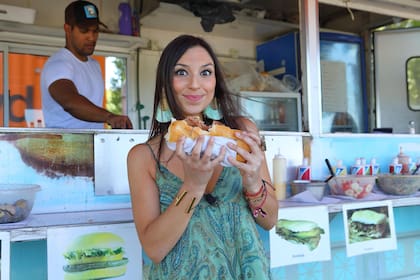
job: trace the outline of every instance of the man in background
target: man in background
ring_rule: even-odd
[[[99,33],[100,23],[97,6],[87,1],[74,1],[65,8],[65,21],[64,28],[66,40],[65,47],[61,49],[50,57],[43,67],[41,78],[42,105],[46,128],[104,129],[104,122],[113,128],[132,129],[132,124],[128,116],[113,114],[102,107],[104,95],[104,82],[99,63],[91,57],[94,52]]]

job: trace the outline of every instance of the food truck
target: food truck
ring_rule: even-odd
[[[213,1],[231,8],[235,20],[221,24],[220,13],[212,14],[210,26],[202,24],[203,17],[182,4],[201,1],[147,1],[92,0],[99,8],[101,20],[108,26],[107,32],[101,32],[94,56],[100,63],[106,84],[106,104],[112,107],[112,94],[119,94],[118,112],[126,113],[133,122],[135,130],[70,130],[45,128],[42,112],[39,78],[44,63],[49,56],[64,45],[63,10],[70,1],[32,1],[0,0],[0,185],[38,185],[31,212],[20,221],[0,223],[0,279],[63,279],[66,275],[66,251],[86,237],[117,238],[124,249],[126,262],[115,279],[146,279],[150,261],[142,251],[134,226],[125,164],[128,151],[134,144],[146,142],[152,114],[155,72],[161,51],[170,40],[179,34],[186,33],[202,36],[212,45],[223,64],[231,88],[244,112],[252,117],[259,127],[266,146],[266,154],[272,178],[274,173],[272,160],[279,149],[287,160],[287,198],[279,201],[279,223],[270,231],[260,232],[270,258],[272,279],[415,279],[420,277],[420,220],[417,215],[420,208],[420,184],[407,194],[408,183],[400,185],[399,193],[388,193],[378,185],[378,178],[389,173],[389,166],[395,157],[402,156],[414,167],[420,155],[420,111],[416,72],[420,51],[419,30],[415,28],[386,29],[382,26],[403,24],[407,20],[420,20],[420,7],[415,0],[363,0]],[[324,181],[331,175],[326,159],[336,168],[341,161],[350,174],[357,159],[364,158],[367,167],[372,161],[379,169],[372,183],[350,182],[355,187],[346,193],[334,193],[333,184],[329,184],[321,199],[315,199],[308,190],[296,194],[292,186],[297,176],[296,170],[307,158],[313,180]],[[132,10],[131,34],[122,34],[119,19],[123,16],[118,6],[122,3],[129,3]],[[303,222],[311,233],[311,240],[298,241],[297,222]],[[371,231],[362,234],[354,230],[358,226]],[[361,188],[367,194],[351,196]],[[204,0],[198,7],[206,7]]]

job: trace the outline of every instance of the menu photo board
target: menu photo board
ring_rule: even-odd
[[[49,228],[47,232],[48,275],[48,279],[128,279],[142,279],[142,249],[133,223],[123,223],[119,224],[54,228]]]
[[[10,233],[8,232],[0,232],[0,280],[9,280],[10,278]]]
[[[278,214],[278,220],[274,228],[270,232],[270,250],[271,268],[282,266],[309,262],[326,261],[331,259],[331,254],[329,228],[329,220],[328,207],[322,206],[280,208]]]
[[[394,219],[392,203],[389,199],[385,201],[378,201],[355,203],[347,204],[343,204],[343,217],[346,243],[347,257],[364,254],[397,249],[397,242]]]

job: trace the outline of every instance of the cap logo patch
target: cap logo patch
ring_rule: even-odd
[[[97,15],[95,7],[92,5],[88,5],[84,6],[85,17],[88,19],[94,19],[98,18],[98,15]]]

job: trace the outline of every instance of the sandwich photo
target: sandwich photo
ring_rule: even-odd
[[[124,257],[124,242],[122,238],[110,232],[101,232],[97,233],[94,233],[82,235],[75,239],[68,247],[63,256],[68,263],[62,267],[65,272],[64,279],[69,280],[94,279],[102,279],[118,277],[124,275],[126,272],[128,259]]]
[[[369,209],[360,210],[354,211],[348,221],[349,241],[351,243],[387,237],[390,231],[389,227],[388,218],[384,213],[380,213]]]
[[[212,136],[218,137],[221,143],[223,143],[223,137],[225,139],[224,143],[227,143],[227,141],[234,141],[237,145],[245,150],[250,151],[250,147],[243,141],[235,136],[235,132],[240,132],[240,130],[231,128],[215,121],[212,125],[208,126],[201,120],[197,118],[188,117],[188,118],[181,120],[172,120],[165,138],[168,143],[175,143],[181,138],[179,137],[185,136],[187,139],[194,140],[201,135]],[[237,161],[245,162],[245,159],[238,154],[236,157]],[[215,150],[214,154],[216,155],[219,153]]]
[[[315,223],[311,221],[303,220],[297,220],[279,219],[276,225],[276,233],[284,239],[291,243],[295,244],[299,244],[306,245],[311,252],[318,247],[321,238],[321,234],[325,233],[324,229],[320,227]]]

